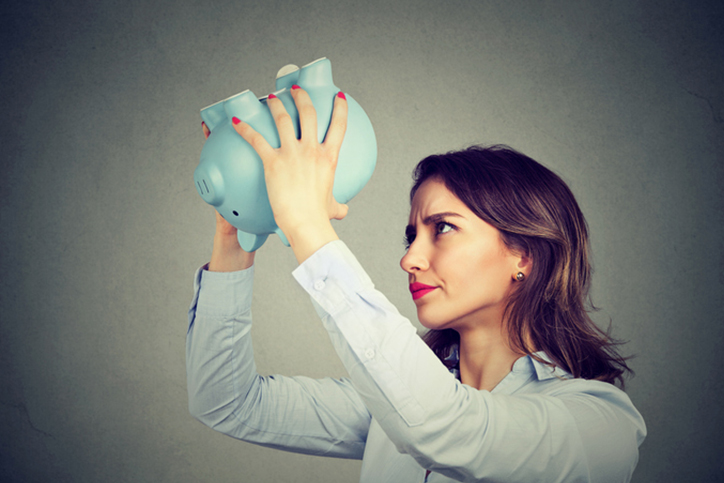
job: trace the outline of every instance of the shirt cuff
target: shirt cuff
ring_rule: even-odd
[[[332,287],[327,287],[327,279],[344,281],[344,286],[353,293],[374,289],[372,281],[344,242],[339,239],[328,243],[319,249],[291,273],[297,281],[319,304],[329,315],[335,315],[348,304],[348,300],[343,291],[338,289],[336,284]]]
[[[251,308],[253,287],[254,265],[244,270],[232,272],[216,272],[208,271],[208,264],[197,270],[196,279],[198,286],[198,298],[196,306],[197,314],[208,316],[223,317],[233,316],[242,313],[248,312]]]

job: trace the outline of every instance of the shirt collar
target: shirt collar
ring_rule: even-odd
[[[553,378],[569,379],[573,376],[561,368],[556,366],[551,366],[552,362],[549,356],[543,350],[532,354],[521,357],[514,364],[511,372],[517,375],[523,376],[535,374],[538,380],[542,381]],[[444,363],[455,376],[459,379],[459,349],[457,343],[450,348],[448,356],[444,358]],[[541,362],[535,358],[545,361]]]
[[[528,355],[518,360],[514,365],[514,369],[520,360],[525,359],[529,360],[537,376],[538,380],[545,380],[553,378],[560,378],[567,379],[572,378],[572,375],[558,366],[551,366],[552,361],[548,355],[543,351],[539,351],[532,355]],[[537,360],[533,356],[541,359],[546,362],[541,362]]]

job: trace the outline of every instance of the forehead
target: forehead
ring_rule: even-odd
[[[417,191],[412,201],[410,213],[410,223],[412,224],[416,218],[423,218],[439,212],[446,212],[453,211],[461,215],[473,214],[468,207],[438,179],[429,179],[423,183]]]

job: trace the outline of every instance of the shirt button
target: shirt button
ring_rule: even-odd
[[[375,351],[372,349],[367,349],[365,353],[365,356],[369,359],[370,359],[374,358],[375,354]]]
[[[320,280],[319,280],[314,283],[314,288],[317,290],[321,291],[325,286],[325,285],[324,281]]]

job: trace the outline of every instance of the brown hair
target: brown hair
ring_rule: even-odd
[[[418,163],[413,174],[414,183],[410,195],[410,201],[423,182],[431,178],[438,179],[480,218],[499,230],[503,241],[509,249],[530,256],[533,261],[531,273],[516,288],[506,306],[505,318],[512,347],[530,355],[537,351],[544,351],[555,365],[577,377],[600,380],[624,387],[624,375],[632,372],[616,348],[622,343],[611,338],[609,332],[602,331],[589,317],[589,311],[595,310],[589,296],[591,272],[587,223],[571,191],[559,176],[532,159],[506,146],[497,145],[489,147],[474,146],[464,150],[429,156]],[[422,337],[442,361],[448,356],[453,345],[459,343],[459,334],[452,329],[429,331]]]

